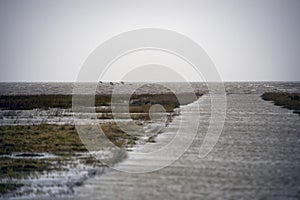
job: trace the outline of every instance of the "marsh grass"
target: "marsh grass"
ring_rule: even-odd
[[[185,105],[190,103],[194,101],[202,95],[203,94],[197,94],[183,93],[175,95],[176,94],[170,93],[165,93],[163,94],[143,94],[137,95],[133,94],[130,99],[129,107],[129,111],[130,115],[133,120],[150,120],[149,111],[151,107],[152,106],[156,104],[162,105],[167,113],[171,113],[173,112],[175,108],[177,108],[181,105]],[[99,113],[98,117],[96,118],[101,119],[113,119],[112,110],[108,107],[105,108],[96,108],[96,112]],[[123,97],[121,96],[120,96],[116,98],[118,98],[121,103]]]
[[[0,160],[1,164],[0,169],[1,173],[0,178],[3,179],[9,179],[7,180],[14,179],[19,179],[26,178],[33,174],[33,172],[35,173],[54,170],[62,170],[62,168],[58,165],[54,165],[53,162],[56,159],[29,159],[31,158],[25,159],[15,159],[3,157]]]
[[[23,184],[13,183],[0,183],[0,194],[4,194],[9,192],[12,191],[16,190],[18,188],[23,186]]]
[[[275,92],[267,92],[262,95],[262,99],[267,100],[265,101],[270,101],[274,102],[275,105],[282,106],[289,109],[294,110],[294,112],[300,115],[300,94],[296,93]]]
[[[45,152],[54,154],[62,156],[65,155],[69,156],[74,153],[83,152],[88,152],[78,135],[73,125],[58,125],[44,124],[42,125],[12,126],[0,126],[0,154],[11,154],[17,152],[25,152],[30,153]],[[137,138],[133,136],[129,135],[121,130],[116,124],[117,123],[111,122],[113,123],[105,123],[100,125],[107,138],[109,139],[119,147],[126,147],[127,143],[132,144]],[[86,125],[87,130],[90,126]]]
[[[0,108],[2,109],[13,110],[23,110],[38,109],[61,108],[67,109],[72,107],[72,95],[1,95],[0,98]],[[106,106],[110,104],[111,99],[110,95],[96,95],[95,98],[95,105],[98,106]],[[85,95],[81,95],[80,94],[79,99],[86,99],[90,96]]]
[[[0,109],[7,110],[20,110],[41,109],[58,108],[62,108],[67,109],[72,107],[72,95],[0,95]],[[163,105],[167,112],[172,112],[172,110],[180,105],[180,104],[177,98],[178,96],[181,100],[181,104],[183,105],[191,102],[196,100],[194,94],[187,93],[183,93],[176,95],[172,93],[165,93],[163,94],[133,94],[131,97],[132,102],[137,102],[137,104],[131,103],[132,109],[138,112],[147,112],[148,108],[149,105],[158,104]],[[95,95],[95,106],[109,106],[111,102],[111,95]],[[84,95],[77,95],[79,101],[87,99],[92,96]],[[117,101],[122,101],[123,95],[116,96]],[[197,94],[195,95],[199,96],[202,94]],[[140,106],[137,110],[136,106]],[[147,104],[148,106],[143,106]]]
[[[68,170],[65,168],[66,162],[71,162],[79,154],[88,152],[78,135],[75,129],[75,126],[69,125],[58,125],[42,124],[44,125],[12,126],[4,126],[0,127],[0,153],[3,157],[0,157],[0,180],[9,179],[22,179],[46,172]],[[100,125],[108,139],[120,148],[134,145],[137,137],[126,134],[114,123],[105,123]],[[31,157],[25,158],[11,158],[9,156],[15,153],[20,153],[25,156],[37,155],[37,152],[42,153],[49,153],[54,154],[58,157],[50,158],[44,158],[36,159]],[[91,156],[79,158],[80,162],[94,167],[101,166],[101,163],[95,158]],[[4,193],[16,189],[21,185],[12,183],[5,183],[1,181],[0,192]]]

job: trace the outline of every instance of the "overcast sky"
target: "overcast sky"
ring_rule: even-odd
[[[81,66],[90,53],[103,42],[115,35],[138,28],[160,28],[172,30],[185,35],[198,43],[207,53],[215,64],[224,81],[260,81],[287,80],[300,81],[300,0],[231,0],[217,1],[211,0],[201,1],[166,1],[122,0],[118,1],[62,0],[0,0],[0,81],[75,81]]]

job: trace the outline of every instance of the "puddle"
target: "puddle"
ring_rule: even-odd
[[[22,152],[20,153],[6,154],[0,155],[0,157],[16,159],[43,159],[54,158],[55,158],[59,157],[53,154],[47,153],[34,153]]]

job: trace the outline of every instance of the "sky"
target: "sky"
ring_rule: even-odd
[[[121,33],[142,28],[157,28],[175,31],[188,37],[200,45],[213,61],[223,81],[299,81],[300,67],[300,0],[210,0],[204,1],[200,0],[170,1],[154,0],[150,1],[138,0],[134,1],[112,0],[103,1],[79,0],[0,0],[0,81],[75,81],[82,65],[94,49],[110,38]],[[146,70],[147,74],[151,74],[151,70]],[[145,70],[137,70],[139,74]]]

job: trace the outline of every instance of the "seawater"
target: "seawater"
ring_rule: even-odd
[[[2,82],[0,85],[0,95],[23,95],[46,94],[73,94],[74,83],[56,82],[22,82],[18,83],[8,82]],[[244,93],[261,94],[265,92],[277,91],[280,92],[300,92],[300,82],[225,82],[224,84],[227,93],[239,94]],[[173,92],[185,92],[185,87],[180,83],[173,83],[168,82],[164,83],[156,83],[153,87],[153,84],[147,83],[143,83],[144,86],[136,92],[143,93],[157,93],[170,92],[167,88],[168,85],[173,85],[171,86],[177,90]],[[113,90],[115,84],[121,85],[118,83],[108,83],[98,83],[97,85],[96,94],[110,94]],[[206,83],[190,83],[191,87],[197,92],[208,92]],[[137,83],[125,83],[123,87],[124,90],[136,87]],[[85,83],[81,86],[88,88],[94,85],[90,83]]]

